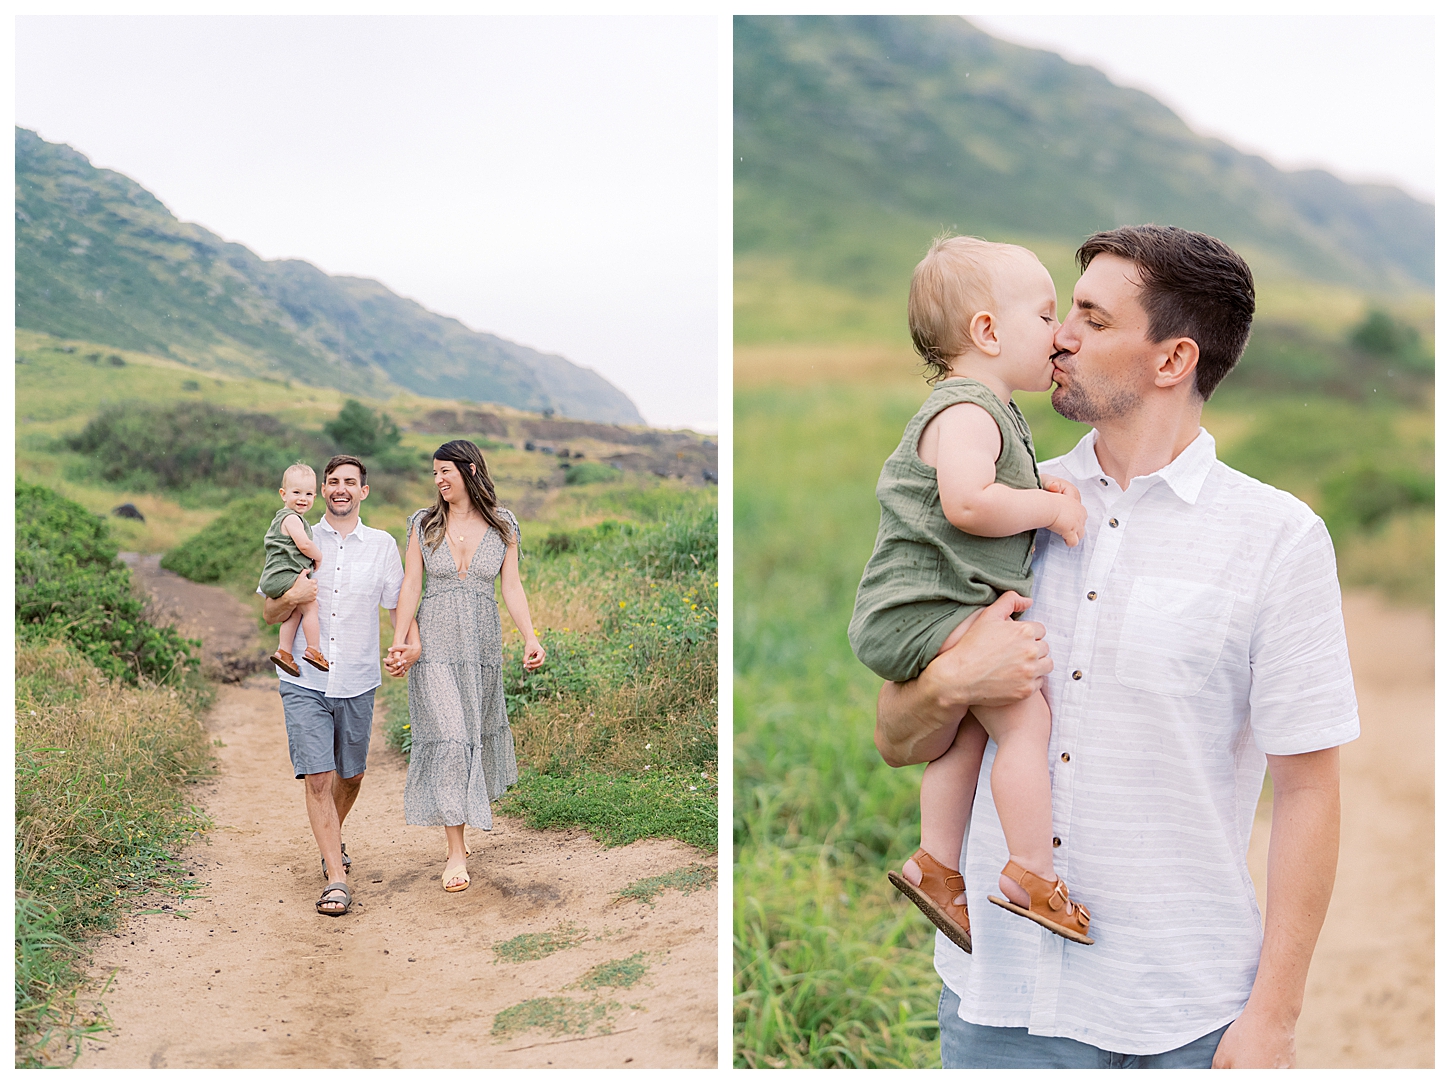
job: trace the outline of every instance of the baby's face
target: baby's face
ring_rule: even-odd
[[[312,507],[315,499],[315,480],[308,474],[299,478],[293,477],[286,480],[280,492],[286,506],[299,513],[304,513]]]
[[[1001,355],[1006,377],[1013,388],[1028,391],[1046,391],[1051,385],[1053,342],[1058,327],[1056,290],[1050,275],[1044,266],[1034,258],[1023,256],[1004,261],[994,286],[999,308]]]

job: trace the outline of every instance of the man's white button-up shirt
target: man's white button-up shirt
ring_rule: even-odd
[[[295,678],[278,669],[279,679],[318,691],[331,698],[351,698],[381,685],[379,610],[396,608],[403,580],[403,569],[396,541],[386,532],[358,523],[346,537],[339,534],[324,516],[313,528],[313,539],[323,554],[313,578],[317,582],[321,649],[331,668],[324,673],[302,660],[307,642],[300,625],[291,651],[302,675]]]
[[[968,956],[938,934],[935,963],[944,982],[960,996],[962,1020],[1071,1038],[1122,1054],[1155,1054],[1176,1048],[1233,1021],[1245,1006],[1256,972],[1263,930],[1245,855],[1268,755],[1296,754],[1337,746],[1360,733],[1331,542],[1321,520],[1301,501],[1219,463],[1210,434],[1202,431],[1166,468],[1120,488],[1098,465],[1093,431],[1066,455],[1041,466],[1079,487],[1087,513],[1086,537],[1072,550],[1047,530],[1038,533],[1033,606],[1025,617],[1044,623],[1055,666],[1044,687],[1053,714],[1050,753],[1055,869],[1091,912],[1094,946],[1073,944],[989,902],[1008,854],[988,785],[995,743],[988,743],[964,858],[975,954]]]

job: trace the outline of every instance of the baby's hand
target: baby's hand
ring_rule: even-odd
[[[1054,493],[1059,509],[1057,516],[1052,523],[1048,524],[1048,529],[1060,535],[1069,547],[1074,547],[1080,543],[1085,529],[1086,513],[1076,488],[1063,481],[1064,491],[1046,487]],[[1044,479],[1045,486],[1048,479]]]
[[[1074,499],[1080,502],[1081,498],[1079,491],[1073,484],[1059,477],[1043,474],[1041,480],[1043,488],[1049,492],[1069,495]]]

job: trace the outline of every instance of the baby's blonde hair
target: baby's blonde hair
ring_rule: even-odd
[[[308,464],[301,462],[297,462],[287,467],[282,478],[281,488],[285,490],[287,487],[288,479],[304,472],[312,476],[315,486],[316,478],[316,474],[314,469]]]
[[[934,239],[930,249],[913,273],[908,303],[908,321],[913,342],[928,371],[928,380],[933,383],[951,375],[951,361],[964,353],[970,344],[968,327],[972,316],[981,311],[995,309],[997,302],[991,283],[1004,257],[1023,255],[1036,259],[1030,251],[1020,246],[989,242],[978,237],[941,235]]]

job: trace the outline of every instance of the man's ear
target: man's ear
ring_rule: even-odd
[[[973,347],[985,355],[994,357],[1000,354],[1001,346],[997,336],[995,315],[987,311],[979,311],[973,315],[967,327],[968,337]]]
[[[1188,338],[1177,338],[1165,344],[1167,353],[1159,362],[1155,376],[1155,384],[1162,388],[1174,387],[1192,379],[1195,373],[1199,357],[1199,347],[1195,340]]]

